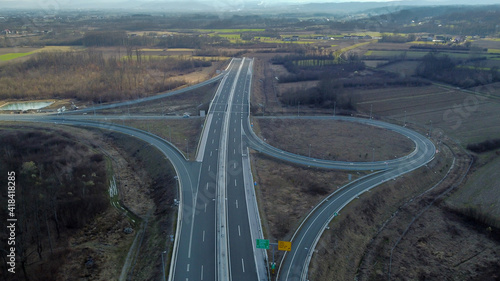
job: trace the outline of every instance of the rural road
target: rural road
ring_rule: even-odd
[[[329,119],[356,122],[389,129],[406,136],[415,143],[415,150],[405,157],[377,162],[344,162],[315,159],[286,152],[271,146],[256,136],[251,127],[250,116],[250,88],[252,77],[252,59],[234,59],[225,73],[211,80],[203,82],[201,86],[223,79],[207,116],[197,161],[188,162],[180,152],[166,141],[147,132],[123,126],[86,120],[99,116],[79,115],[0,115],[0,120],[11,121],[34,121],[77,126],[88,126],[116,131],[139,138],[158,148],[174,165],[180,181],[180,207],[173,259],[168,280],[265,280],[265,258],[256,258],[255,238],[259,238],[259,231],[250,226],[261,225],[254,216],[249,216],[249,205],[255,203],[255,198],[249,198],[244,186],[249,184],[243,168],[247,146],[276,158],[303,165],[331,169],[354,170],[379,170],[377,172],[346,185],[323,201],[308,215],[292,238],[292,251],[286,254],[279,270],[279,280],[306,280],[309,262],[315,246],[324,229],[333,216],[358,195],[382,183],[418,168],[432,160],[435,152],[434,144],[425,137],[409,129],[383,122],[373,120],[347,117],[299,117],[313,119]],[[127,105],[147,101],[142,99],[118,104],[96,107],[95,110]],[[168,94],[168,96],[185,92],[187,88]],[[93,111],[94,107],[77,112]]]

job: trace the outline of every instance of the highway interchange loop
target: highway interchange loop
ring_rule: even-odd
[[[292,237],[292,251],[285,254],[278,273],[278,280],[307,280],[308,268],[314,249],[327,225],[340,210],[359,195],[379,185],[425,165],[433,159],[436,151],[434,144],[426,137],[407,128],[376,120],[340,116],[318,117],[281,117],[279,118],[325,119],[359,123],[391,130],[407,137],[415,143],[415,149],[410,154],[400,158],[374,162],[345,162],[316,159],[287,152],[267,144],[254,133],[250,121],[250,99],[253,59],[233,59],[230,66],[223,74],[209,80],[182,90],[163,94],[161,98],[178,94],[215,82],[222,79],[219,89],[209,112],[212,126],[205,125],[204,130],[216,130],[215,123],[229,122],[226,126],[218,128],[236,132],[241,137],[236,145],[243,148],[240,153],[233,153],[239,157],[230,163],[241,160],[244,153],[245,145],[257,151],[279,159],[302,165],[321,168],[360,171],[377,171],[344,186],[323,200],[308,214]],[[138,138],[154,146],[170,160],[175,168],[179,179],[180,204],[174,249],[174,253],[170,270],[169,280],[220,280],[264,280],[267,274],[249,272],[262,270],[264,261],[255,260],[256,266],[244,262],[244,258],[239,262],[230,262],[229,277],[218,278],[217,269],[208,267],[218,267],[215,261],[208,266],[201,265],[201,269],[191,270],[189,277],[178,277],[182,262],[188,255],[181,251],[188,249],[191,257],[191,241],[187,241],[185,233],[191,233],[191,240],[196,227],[194,214],[199,206],[199,191],[203,180],[202,171],[208,161],[204,158],[202,163],[195,161],[188,161],[181,152],[166,140],[145,131],[115,124],[87,120],[91,116],[79,115],[67,115],[61,116],[40,114],[24,115],[0,115],[1,121],[19,121],[40,122],[91,127],[115,131]],[[76,111],[79,113],[128,105],[153,100],[159,97],[153,97],[111,105],[107,105]],[[244,193],[226,196],[243,196],[240,203],[250,204],[256,198],[247,198]],[[248,247],[255,245],[253,241],[255,234],[243,235]],[[229,250],[230,259],[237,254],[232,246]],[[243,273],[236,273],[236,263],[243,267]],[[215,145],[213,151],[225,147],[219,144],[220,138]],[[211,151],[205,148],[199,152],[205,153],[205,158]],[[228,87],[228,95],[224,98],[224,86]],[[226,230],[230,239],[234,239],[230,230]],[[209,239],[217,240],[215,231]],[[229,104],[234,112],[226,113]],[[215,200],[219,191],[214,190],[213,195]],[[226,219],[229,227],[234,219]],[[230,157],[222,154],[226,162]],[[233,119],[236,125],[228,125]],[[254,256],[254,250],[246,255]],[[198,259],[210,259],[206,255]],[[230,80],[230,86],[223,82]],[[203,240],[205,240],[205,230],[203,230]],[[223,136],[220,130],[217,136]],[[232,116],[221,120],[226,115]],[[237,226],[241,236],[240,225]],[[188,263],[186,271],[190,272]],[[217,157],[213,161],[220,162]],[[218,247],[213,244],[211,248]],[[229,217],[234,210],[229,212]]]

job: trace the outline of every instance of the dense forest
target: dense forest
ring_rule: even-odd
[[[13,170],[16,174],[16,215],[18,219],[16,231],[16,252],[18,256],[19,276],[24,275],[26,280],[51,280],[53,272],[62,261],[67,253],[67,233],[81,228],[99,213],[104,211],[109,205],[105,160],[102,154],[82,144],[75,142],[74,138],[66,133],[49,133],[38,130],[31,131],[3,130],[0,139],[0,144],[3,156],[0,162],[0,169],[4,175]],[[7,206],[6,200],[6,193],[2,193],[1,201],[3,206]],[[8,208],[2,208],[0,213],[3,218],[7,217],[6,212]],[[27,268],[35,262],[46,266]],[[2,232],[1,240],[5,242],[7,232]],[[48,265],[50,260],[55,261]]]

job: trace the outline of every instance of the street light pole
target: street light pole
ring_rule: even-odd
[[[431,138],[432,124],[432,120],[430,120],[430,125],[429,132],[428,136],[429,134],[429,138]]]
[[[161,253],[162,261],[162,267],[163,277],[163,281],[166,281],[165,270],[164,258],[163,255],[166,254],[166,251],[164,251]]]

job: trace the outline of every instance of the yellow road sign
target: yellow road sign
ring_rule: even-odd
[[[291,251],[291,242],[285,241],[278,241],[278,250],[285,251]]]

